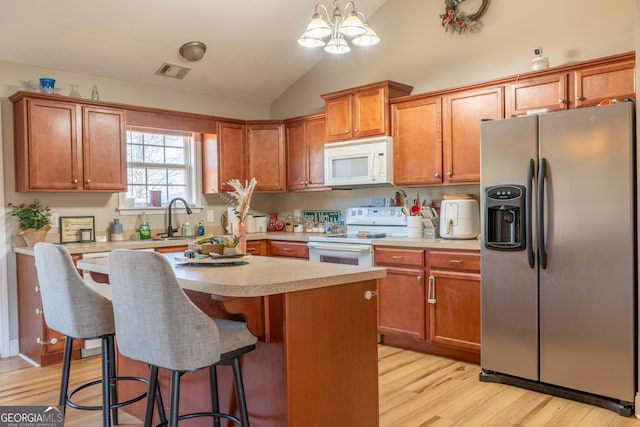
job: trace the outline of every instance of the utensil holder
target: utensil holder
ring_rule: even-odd
[[[439,231],[438,227],[434,227],[436,228],[425,228],[423,231],[423,236],[425,239],[434,240],[438,238],[439,238]]]

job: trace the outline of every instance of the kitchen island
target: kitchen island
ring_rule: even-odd
[[[243,356],[241,360],[250,419],[252,427],[313,426],[378,426],[376,302],[377,279],[387,275],[384,268],[350,266],[288,259],[252,256],[248,264],[228,267],[194,266],[180,266],[174,259],[177,254],[165,254],[173,265],[179,283],[192,300],[209,315],[247,321],[249,329],[260,338],[256,350]],[[206,411],[209,407],[208,377],[206,371],[184,374],[182,381],[181,412]],[[220,368],[219,372],[221,408],[235,413],[235,400],[232,393],[230,369]],[[106,258],[79,260],[77,268],[90,272],[98,280],[107,281],[108,265]],[[118,355],[118,375],[147,376],[147,366]],[[161,369],[162,396],[168,396],[168,376]],[[127,409],[142,419],[144,404],[140,402]],[[183,423],[189,426],[210,425],[210,420],[194,419]],[[138,391],[124,389],[123,396]]]

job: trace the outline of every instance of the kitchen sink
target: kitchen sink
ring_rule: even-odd
[[[169,237],[161,235],[159,236],[162,238],[158,239],[153,239],[155,240],[166,241],[181,240],[185,241],[190,240],[195,240],[195,236],[185,236],[187,237],[179,236],[173,236]]]

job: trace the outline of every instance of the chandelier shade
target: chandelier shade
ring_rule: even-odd
[[[371,46],[379,43],[380,39],[374,30],[367,24],[365,15],[357,10],[353,1],[347,2],[344,9],[340,9],[339,0],[334,0],[333,5],[333,10],[331,14],[323,4],[316,4],[314,13],[305,30],[298,40],[300,46],[312,48],[324,46],[325,52],[333,54],[344,54],[352,51],[344,36],[351,38],[351,42],[357,46]]]

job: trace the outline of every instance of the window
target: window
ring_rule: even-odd
[[[195,168],[196,160],[195,143],[196,135],[188,132],[180,132],[157,129],[130,127],[127,131],[127,178],[128,190],[120,206],[126,208],[150,207],[150,191],[161,191],[161,205],[166,207],[169,201],[176,197],[181,197],[194,207],[197,203],[196,172]]]

